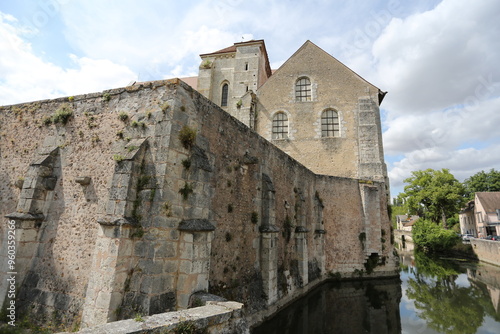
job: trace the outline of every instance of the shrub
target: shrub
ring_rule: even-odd
[[[189,149],[194,145],[196,138],[196,130],[190,128],[190,127],[186,125],[180,130],[179,135],[179,139],[181,142],[184,148]]]
[[[120,112],[120,114],[118,116],[119,120],[123,121],[121,122],[125,122],[127,121],[129,117],[127,113],[125,112]]]
[[[70,118],[73,114],[73,112],[68,105],[64,104],[53,114],[51,119],[52,123],[56,124],[60,123],[64,125],[68,122]]]

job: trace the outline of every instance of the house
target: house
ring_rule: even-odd
[[[459,214],[460,227],[462,234],[471,234],[478,237],[483,237],[489,235],[500,235],[500,192],[476,192],[473,201],[469,201],[466,206]]]
[[[409,215],[398,215],[396,216],[397,222],[397,229],[399,230],[408,231],[412,231],[413,226],[420,217],[417,215],[407,216]]]
[[[473,201],[469,201],[466,206],[466,207],[461,210],[459,214],[459,218],[460,228],[461,234],[465,235],[466,234],[472,235],[477,238],[478,234],[474,217],[474,212],[475,202]]]

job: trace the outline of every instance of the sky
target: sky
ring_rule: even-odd
[[[279,68],[306,40],[310,40],[382,90],[388,92],[381,106],[381,114],[385,155],[393,198],[403,191],[406,179],[416,170],[447,168],[460,182],[482,170],[500,169],[500,2],[496,0],[427,0],[415,1],[391,0],[350,0],[281,0],[202,0],[198,1],[142,0],[24,0],[0,2],[0,105],[5,105],[93,92],[125,86],[134,81],[156,80],[197,75],[201,54],[216,51],[237,42],[264,38],[272,69]]]

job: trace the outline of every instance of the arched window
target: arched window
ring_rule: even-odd
[[[298,102],[311,101],[311,83],[309,79],[310,78],[304,77],[303,78],[299,78],[296,82],[295,87],[295,93],[296,101]]]
[[[226,83],[222,86],[221,101],[221,105],[222,107],[227,106],[228,100],[228,84]]]
[[[339,135],[339,121],[337,112],[333,110],[326,110],[322,113],[321,120],[321,131],[322,137],[338,137]]]
[[[274,115],[272,122],[272,139],[287,139],[288,137],[288,120],[287,115],[283,112],[279,112]]]

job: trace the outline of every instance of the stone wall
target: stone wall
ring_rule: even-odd
[[[480,261],[483,261],[500,267],[500,242],[497,241],[485,240],[475,238],[471,238],[470,241],[474,251]]]
[[[182,82],[171,79],[81,96],[2,107],[0,113],[2,143],[0,173],[1,213],[16,224],[17,244],[17,303],[20,314],[29,314],[34,321],[41,323],[53,322],[68,327],[81,322],[83,327],[132,317],[138,314],[149,315],[185,308],[197,303],[190,297],[197,291],[207,291],[245,304],[248,315],[290,301],[331,275],[346,277],[396,275],[390,240],[390,223],[387,215],[384,183],[315,174]],[[5,267],[7,228],[3,224],[0,262]],[[0,297],[7,302],[5,277],[0,277]]]

